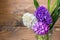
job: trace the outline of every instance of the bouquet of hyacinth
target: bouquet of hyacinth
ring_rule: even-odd
[[[51,0],[48,0],[48,8],[47,8],[43,6],[39,6],[38,2],[36,1],[38,0],[32,0],[34,1],[34,5],[36,8],[36,12],[35,10],[34,14],[28,12],[24,14],[23,13],[22,21],[23,19],[23,23],[26,27],[27,25],[27,28],[31,29],[35,32],[33,33],[36,33],[37,40],[52,40],[50,39],[49,38],[49,33],[52,31],[50,30],[54,31],[52,30],[54,25],[59,17],[60,9],[60,0],[56,0],[53,2],[55,3],[51,5],[53,6],[50,6]]]

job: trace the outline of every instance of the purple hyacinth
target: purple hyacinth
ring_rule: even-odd
[[[49,26],[43,22],[39,22],[35,23],[35,24],[32,29],[33,29],[34,32],[39,35],[43,35],[47,34],[49,30]]]
[[[47,23],[45,24],[49,24],[48,25],[52,23],[52,19],[50,14],[48,10],[43,6],[41,6],[36,9],[38,10],[36,10],[34,15],[35,15],[38,20],[38,21],[45,22]]]

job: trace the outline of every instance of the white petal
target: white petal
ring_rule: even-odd
[[[28,27],[26,28],[32,28],[32,24],[34,24],[38,21],[37,20],[33,14],[29,13],[25,13],[22,18],[23,22],[24,25]]]

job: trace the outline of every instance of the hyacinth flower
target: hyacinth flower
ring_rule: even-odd
[[[50,24],[52,23],[52,19],[50,13],[44,6],[41,6],[36,9],[38,10],[36,10],[34,15],[35,15],[38,20],[39,21],[44,22],[49,25]]]
[[[48,40],[48,37],[46,39],[45,37],[49,35],[45,35],[48,34],[50,26],[48,25],[52,24],[52,18],[49,11],[48,10],[48,9],[43,6],[39,6],[36,10],[34,14],[38,21],[37,21],[33,27],[32,31],[33,30],[37,35],[41,35],[38,37],[42,37],[37,39],[43,40],[44,37],[45,39],[46,40]]]
[[[48,6],[47,4],[48,8],[45,7],[40,5],[39,4],[37,0],[32,0],[34,1],[34,5],[36,9],[36,12],[35,10],[34,15],[29,13],[24,14],[22,18],[23,22],[23,24],[29,28],[31,28],[34,32],[35,33],[36,33],[37,40],[53,40],[49,37],[51,37],[51,32],[50,34],[51,30],[54,31],[52,30],[54,26],[54,25],[59,17],[60,11],[60,0],[55,0],[54,4],[52,4],[53,6],[51,8],[50,4],[51,0],[48,0]]]
[[[48,35],[45,34],[48,34],[49,30],[49,25],[45,24],[47,23],[42,22],[38,22],[36,23],[35,24],[32,29],[34,32],[34,34],[35,32],[37,36],[37,40],[48,40],[48,36],[47,38]]]
[[[28,12],[24,14],[22,18],[23,24],[28,28],[32,29],[33,26],[37,21],[36,17],[32,14]]]
[[[50,34],[51,29],[53,32],[52,28],[53,30],[53,27],[57,20],[59,16],[60,12],[60,0],[56,0],[55,2],[56,3],[52,5],[54,5],[52,9],[50,5],[51,0],[48,0],[48,10],[47,8],[43,6],[39,6],[39,2],[38,4],[37,0],[34,0],[34,4],[36,8],[36,10],[34,14],[38,21],[39,22],[34,23],[36,24],[34,25],[32,30],[33,30],[35,34],[36,32],[37,38],[37,40],[52,40],[52,39],[48,37],[52,36]],[[46,27],[46,31],[45,29]]]
[[[33,28],[33,30],[36,34],[40,35],[44,35],[48,33],[49,29],[49,25],[45,24],[47,23],[42,22],[39,22],[35,23],[35,24]]]

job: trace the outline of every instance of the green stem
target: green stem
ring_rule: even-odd
[[[42,40],[44,40],[44,36],[42,36]]]
[[[36,34],[37,40],[49,40],[49,35],[48,34],[46,35],[41,35],[43,36],[37,35]]]
[[[50,4],[51,0],[48,0],[48,9],[50,12]]]
[[[47,40],[49,40],[49,35],[47,33]]]

